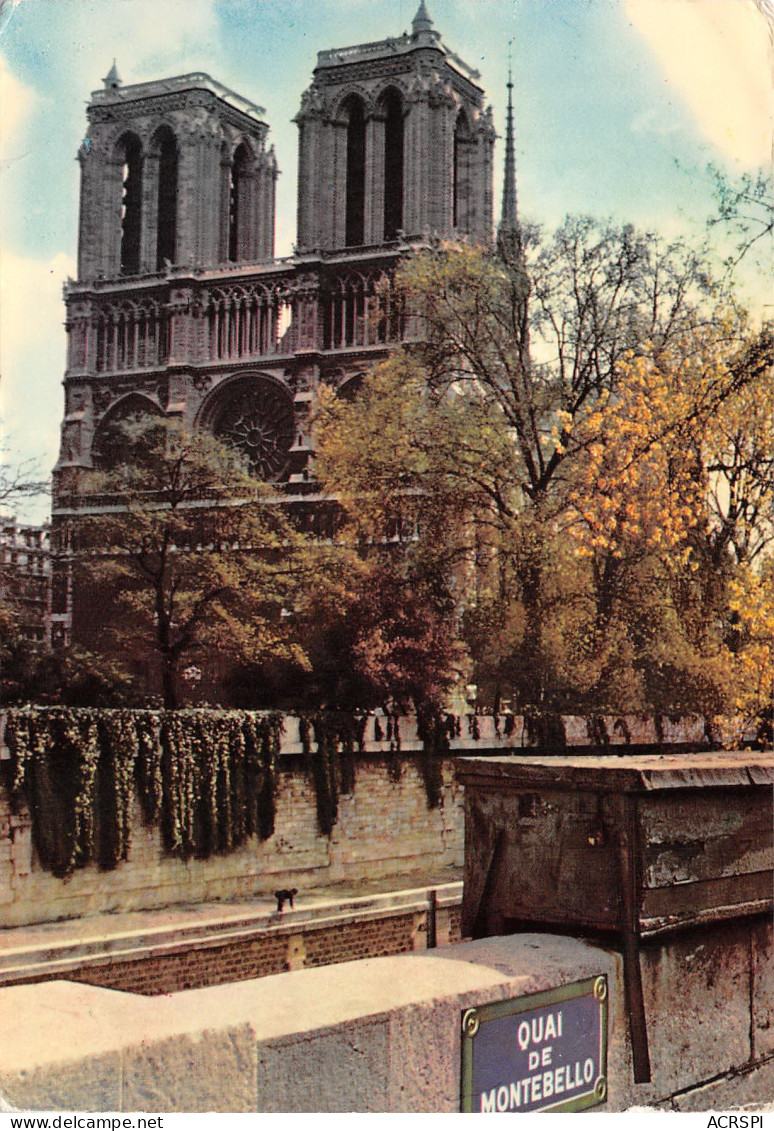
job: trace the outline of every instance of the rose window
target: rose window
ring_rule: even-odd
[[[282,387],[262,377],[252,377],[239,383],[214,412],[210,426],[216,436],[242,453],[247,459],[252,471],[263,479],[273,480],[281,477],[288,463],[288,454],[294,439],[294,420],[292,398]]]

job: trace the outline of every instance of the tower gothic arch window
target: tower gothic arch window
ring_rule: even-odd
[[[403,104],[400,94],[394,89],[389,89],[382,97],[381,104],[385,116],[384,139],[384,240],[394,240],[403,226],[403,209],[404,123]]]
[[[174,134],[169,127],[162,127],[156,136],[156,141],[158,156],[158,200],[156,238],[156,270],[162,269],[166,260],[174,264],[177,258],[178,147]]]
[[[142,146],[136,135],[130,133],[123,136],[119,142],[119,159],[121,163],[121,213],[120,270],[121,275],[138,275],[140,268],[141,228],[142,220]]]
[[[242,258],[241,251],[249,212],[248,195],[250,152],[245,144],[241,143],[234,152],[230,170],[229,187],[228,257],[228,261],[235,262]]]
[[[470,185],[470,153],[472,137],[467,115],[462,109],[457,118],[454,134],[452,205],[453,217],[453,226],[467,232],[470,227],[469,203]]]
[[[359,246],[364,243],[365,223],[365,190],[366,144],[365,112],[362,100],[357,95],[349,95],[343,106],[343,112],[347,125],[346,162],[346,180],[345,193],[346,203],[345,226],[345,246]]]

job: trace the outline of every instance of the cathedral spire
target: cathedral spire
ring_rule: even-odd
[[[513,88],[511,64],[509,56],[507,91],[508,89],[505,146],[505,155],[501,218],[498,230],[498,246],[503,254],[517,252],[520,246],[520,234],[517,201],[515,147],[513,121]]]
[[[412,22],[412,40],[417,43],[431,45],[435,46],[440,39],[439,33],[435,30],[432,19],[430,17],[424,0],[420,0],[419,8]]]
[[[504,177],[500,229],[515,230],[518,226],[516,179],[515,149],[513,119],[513,101],[512,96],[513,86],[510,60],[509,63],[507,90],[508,90],[506,127]]]
[[[420,4],[417,12],[412,22],[412,30],[415,36],[422,32],[431,31],[433,27],[433,22],[430,17],[424,0],[420,0]]]
[[[106,90],[117,90],[121,85],[121,79],[118,72],[115,57],[113,63],[108,73],[103,80],[104,85]]]

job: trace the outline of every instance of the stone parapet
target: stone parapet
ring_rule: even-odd
[[[711,1046],[702,1053],[699,1039],[678,1048],[665,1031],[662,1059],[656,1058],[653,1083],[634,1085],[620,957],[575,938],[526,934],[462,944],[445,950],[369,960],[169,995],[151,1002],[138,996],[64,982],[0,989],[5,1038],[0,1049],[0,1092],[19,1109],[158,1112],[459,1112],[464,1011],[606,976],[608,993],[606,1098],[595,1110],[602,1114],[647,1104],[666,1110],[697,1110],[757,1104],[770,1096],[774,1076],[772,1056],[753,1059],[737,1038],[736,1015],[749,991],[740,984],[728,983],[727,1015],[718,1017],[698,992],[690,964],[683,973],[698,1033],[711,1033]],[[660,1068],[671,1057],[678,1070]],[[65,1018],[69,1041],[60,1039]]]
[[[593,748],[597,754],[605,747],[666,748],[686,746],[696,748],[718,745],[717,722],[701,716],[684,716],[674,719],[658,716],[551,716],[551,730],[521,715],[504,714],[496,715],[469,714],[449,715],[449,752],[474,755],[497,751],[546,748],[556,751],[575,748],[584,749]],[[374,714],[365,718],[362,754],[414,753],[423,750],[415,715],[389,716]],[[282,722],[280,755],[302,754],[304,750],[300,732],[301,716],[285,714]],[[9,757],[3,741],[5,715],[0,711],[0,761]],[[317,750],[313,731],[310,737],[310,750]],[[746,741],[754,741],[755,734],[737,736]]]

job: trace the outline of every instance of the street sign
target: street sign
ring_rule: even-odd
[[[602,975],[536,994],[464,1010],[462,1017],[462,1069],[461,1110],[465,1112],[578,1112],[604,1102],[607,1095],[607,1032],[608,990],[606,976]]]

